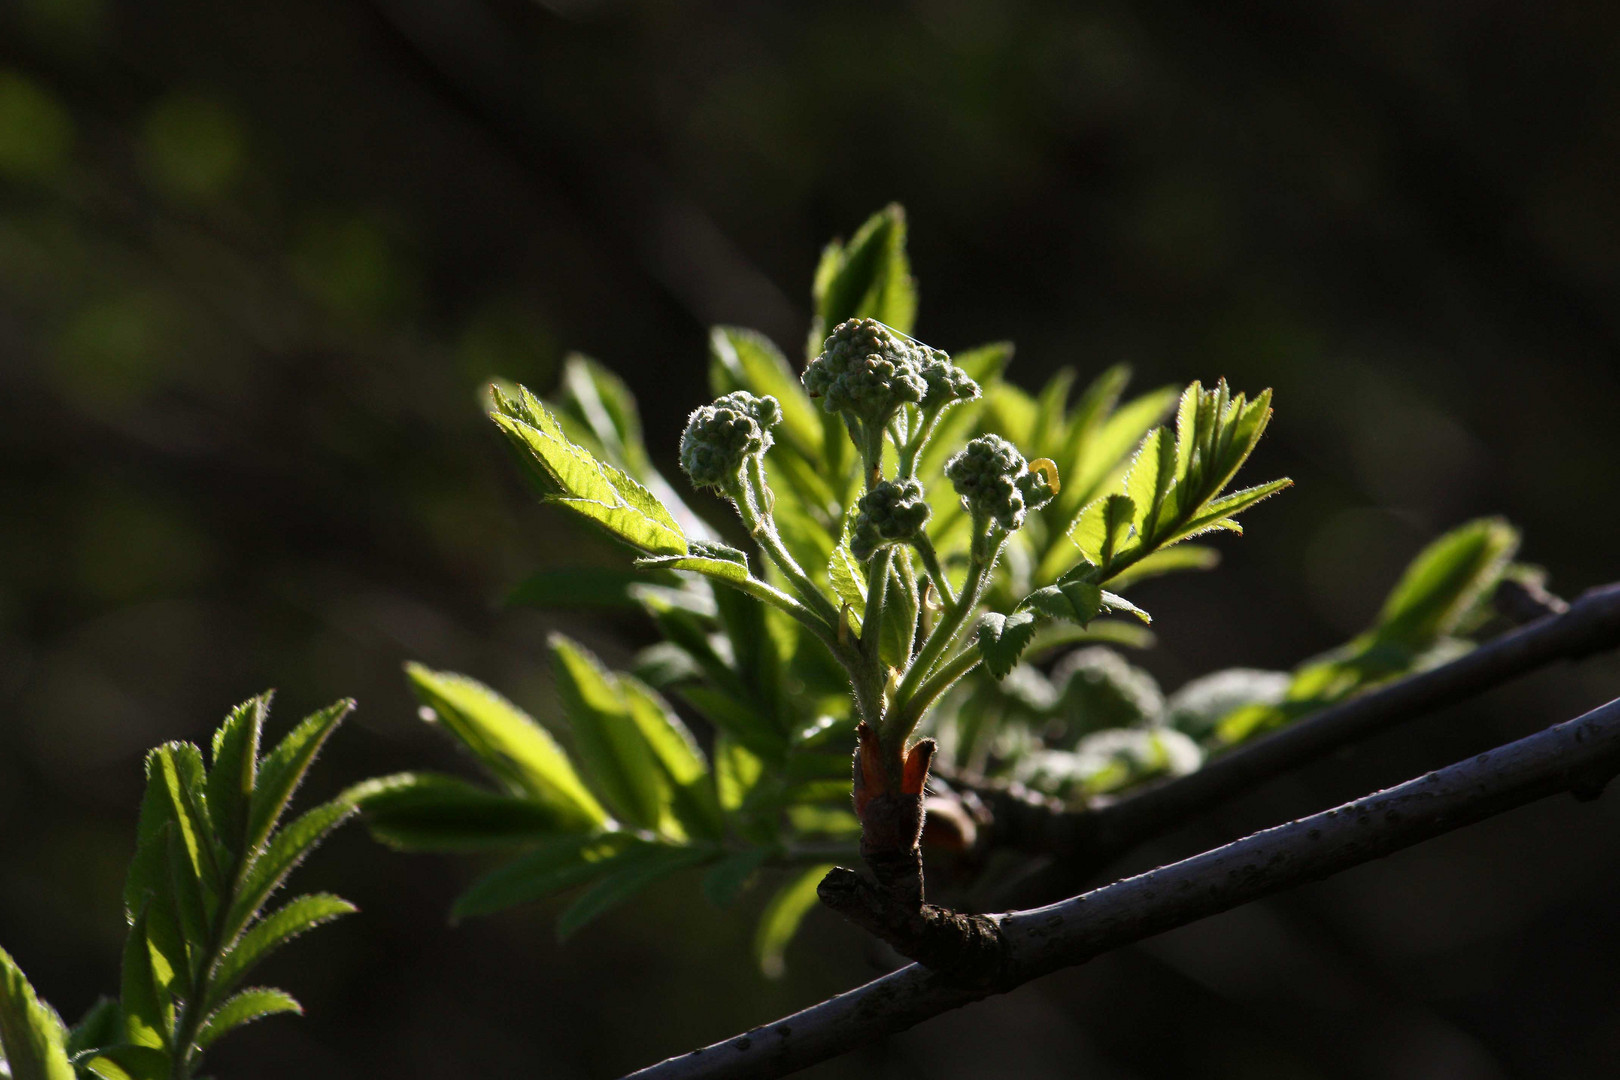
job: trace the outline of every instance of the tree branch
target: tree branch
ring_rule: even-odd
[[[1064,861],[1028,884],[1042,896],[1065,895],[1107,862],[1147,840],[1159,836],[1214,806],[1295,768],[1444,705],[1457,703],[1553,662],[1576,659],[1620,646],[1620,582],[1590,589],[1564,610],[1510,631],[1451,662],[1405,678],[1326,709],[1206,764],[1199,770],[1093,810],[1062,810],[1019,789],[968,784],[984,798],[995,820],[984,840],[989,843],[1053,855]]]
[[[1002,939],[1002,961],[970,982],[951,980],[915,964],[778,1021],[632,1074],[627,1080],[729,1080],[778,1077],[842,1053],[871,1040],[1127,944],[1361,864],[1526,803],[1566,790],[1593,799],[1620,769],[1620,702],[1619,698],[1584,715],[1400,785],[1046,907],[994,917]]]

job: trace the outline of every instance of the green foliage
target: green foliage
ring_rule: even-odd
[[[1416,556],[1385,601],[1374,625],[1343,646],[1307,662],[1293,672],[1286,691],[1275,701],[1252,703],[1222,718],[1213,733],[1222,744],[1233,744],[1342,700],[1367,687],[1454,658],[1470,646],[1457,636],[1485,619],[1489,594],[1503,577],[1521,541],[1518,531],[1500,518],[1486,518],[1470,522],[1438,538]]]
[[[756,937],[761,966],[775,972],[830,857],[853,855],[849,749],[856,721],[867,720],[894,761],[921,727],[960,765],[1020,779],[1058,796],[1082,800],[1198,768],[1208,755],[1343,694],[1420,665],[1464,623],[1511,554],[1514,536],[1500,523],[1460,530],[1418,560],[1370,634],[1292,675],[1237,671],[1195,681],[1167,700],[1152,677],[1094,642],[1146,644],[1148,614],[1121,594],[1140,580],[1215,565],[1216,550],[1187,541],[1218,532],[1242,533],[1236,517],[1288,485],[1287,479],[1228,490],[1269,424],[1271,395],[1232,393],[1224,380],[1124,398],[1128,369],[1110,368],[1073,396],[1075,374],[1065,369],[1033,396],[1003,379],[1013,348],[995,344],[950,355],[911,337],[916,307],[902,212],[891,206],[825,253],[815,276],[811,335],[802,374],[763,335],[727,326],[711,331],[707,371],[716,400],[691,414],[679,459],[693,486],[711,488],[734,507],[750,551],[731,546],[687,507],[651,462],[631,392],[596,363],[574,357],[549,404],[520,387],[494,389],[492,415],[547,500],[586,518],[638,552],[633,570],[546,571],[513,595],[537,606],[639,606],[661,637],[620,673],[560,635],[550,641],[559,708],[541,724],[472,679],[407,667],[425,714],[470,751],[485,782],[417,773],[370,782],[353,793],[378,838],[401,849],[511,851],[454,905],[457,919],[581,890],[557,921],[564,937],[647,888],[694,868],[717,906],[731,905],[753,881],[774,880]]]
[[[177,741],[153,749],[146,761],[147,780],[123,902],[130,927],[125,945],[120,997],[99,1000],[70,1032],[37,997],[9,956],[0,950],[0,1048],[14,1080],[63,1080],[92,1076],[115,1080],[188,1080],[211,1043],[243,1023],[277,1012],[301,1011],[291,997],[276,989],[233,990],[261,961],[297,935],[356,910],[352,904],[326,893],[301,897],[266,915],[262,908],[292,870],[354,807],[345,797],[321,805],[278,830],[282,814],[328,736],[353,707],[351,701],[338,703],[307,718],[262,758],[258,749],[270,705],[268,693],[234,708],[214,735],[209,766],[197,746]]]
[[[72,1080],[74,1074],[66,1050],[67,1034],[59,1017],[39,999],[20,969],[8,954],[0,949],[0,1057],[8,1067],[12,1080]]]
[[[930,719],[947,755],[969,769],[1013,778],[1046,793],[1079,801],[1101,794],[1113,794],[1152,778],[1195,770],[1207,758],[1376,685],[1458,656],[1471,645],[1457,634],[1483,623],[1489,614],[1487,597],[1506,573],[1518,543],[1517,531],[1496,518],[1467,523],[1440,537],[1418,554],[1388,595],[1376,624],[1344,645],[1304,663],[1292,673],[1235,668],[1195,678],[1166,698],[1154,677],[1109,648],[1094,647],[1071,652],[1046,672],[1025,663],[1011,668],[1000,684],[953,696]]]

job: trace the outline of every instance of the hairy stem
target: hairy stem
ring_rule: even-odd
[[[837,626],[839,613],[787,550],[782,542],[769,508],[769,494],[758,455],[749,458],[745,483],[736,485],[726,493],[732,498],[745,525],[762,550],[790,582],[802,601],[826,620],[829,628]]]

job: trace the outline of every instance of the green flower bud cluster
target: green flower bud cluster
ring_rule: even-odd
[[[826,341],[823,352],[808,365],[801,379],[811,397],[820,397],[825,411],[841,414],[880,429],[905,403],[920,404],[929,388],[919,371],[911,346],[882,323],[872,319],[851,319],[837,325]]]
[[[681,438],[680,464],[696,487],[728,487],[740,481],[742,471],[749,457],[763,454],[773,443],[769,429],[781,421],[781,407],[775,397],[757,397],[745,391],[738,391],[723,396],[711,404],[699,408],[692,413]]]
[[[920,405],[925,413],[933,413],[955,402],[977,399],[980,395],[980,387],[964,370],[955,364],[945,352],[928,346],[918,346],[918,370],[927,387]]]
[[[920,536],[931,513],[923,488],[915,479],[908,478],[900,481],[884,481],[876,485],[859,500],[857,517],[851,533],[850,548],[856,559],[862,562],[869,561],[879,548],[890,544],[908,542]]]
[[[1028,511],[1044,507],[1057,492],[1056,468],[1044,459],[1032,467],[1011,443],[997,435],[988,434],[972,440],[946,463],[945,470],[964,506],[976,519],[992,519],[1005,530],[1012,531],[1021,527]]]

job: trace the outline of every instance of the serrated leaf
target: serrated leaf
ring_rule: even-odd
[[[813,283],[814,316],[808,347],[810,357],[819,354],[824,338],[837,323],[850,318],[872,317],[903,333],[911,333],[917,306],[916,288],[906,254],[906,225],[904,211],[898,204],[891,204],[867,220],[846,246],[834,241],[825,249]]]
[[[498,410],[491,418],[530,464],[547,500],[575,511],[630,545],[653,555],[679,555],[688,552],[688,540],[668,509],[644,487],[617,467],[598,459],[566,437],[554,415],[522,387],[518,402],[497,393]]]
[[[1108,523],[1105,512],[1107,503],[1105,499],[1097,499],[1084,507],[1067,534],[1089,564],[1100,565],[1103,561],[1103,549],[1109,537]]]
[[[197,1033],[195,1044],[199,1049],[205,1050],[220,1037],[235,1028],[270,1015],[289,1012],[302,1015],[302,1006],[284,991],[271,988],[253,988],[242,991],[223,1003],[204,1020]]]
[[[11,956],[0,948],[0,1048],[13,1080],[75,1080],[65,1047],[66,1033],[60,1020],[53,1011],[38,998],[33,988]]]
[[[453,851],[494,850],[527,846],[563,832],[575,832],[584,828],[577,818],[557,814],[555,807],[537,800],[491,791],[455,777],[429,773],[403,773],[366,781],[347,789],[343,797],[361,808],[373,837],[403,851]]]
[[[688,835],[718,838],[724,830],[724,822],[708,764],[691,733],[664,700],[648,687],[630,676],[619,676],[619,682],[631,716],[672,788],[672,808]]]
[[[828,565],[829,582],[838,599],[849,608],[850,629],[858,634],[865,614],[867,585],[865,574],[845,542],[840,542],[834,550]]]
[[[335,895],[320,893],[296,898],[251,926],[221,957],[215,970],[211,987],[211,1001],[217,1001],[230,992],[249,971],[271,953],[294,938],[317,926],[358,911],[353,904]]]
[[[1075,580],[1064,582],[1037,590],[1029,595],[1020,606],[1030,608],[1050,617],[1071,621],[1083,627],[1087,625],[1098,615],[1102,608],[1102,591],[1100,587],[1088,582]]]
[[[771,849],[763,847],[753,847],[729,855],[716,864],[703,878],[702,888],[707,898],[717,907],[726,908],[733,904],[755,874],[770,859]]]
[[[705,849],[643,845],[628,849],[614,859],[604,875],[558,917],[557,930],[558,940],[565,940],[590,922],[659,881],[680,870],[712,859],[713,851]]]
[[[1105,609],[1110,611],[1130,614],[1141,620],[1145,624],[1151,624],[1152,620],[1150,615],[1144,610],[1117,594],[1103,590],[1100,595],[1102,605]]]
[[[1199,407],[1203,396],[1201,383],[1195,380],[1185,388],[1178,402],[1176,418],[1176,475],[1178,480],[1187,478],[1192,465],[1193,452],[1196,446]]]
[[[226,851],[233,856],[240,854],[247,825],[248,808],[257,777],[259,748],[263,725],[269,713],[271,695],[267,693],[248,700],[232,710],[215,734],[212,743],[211,764],[206,783],[206,798],[216,834]]]
[[[1145,538],[1151,538],[1156,531],[1163,504],[1174,480],[1174,435],[1169,429],[1161,427],[1152,430],[1144,438],[1126,480],[1126,491],[1136,505],[1135,523],[1138,533]]]
[[[227,939],[245,927],[266,901],[300,862],[334,829],[355,812],[355,805],[342,798],[312,808],[274,834],[264,852],[254,861],[238,890],[227,917]]]
[[[519,708],[483,684],[465,676],[435,671],[415,663],[406,665],[406,674],[416,695],[446,729],[467,747],[486,769],[512,791],[551,808],[560,821],[581,829],[597,828],[607,820],[607,813],[584,785],[566,755],[548,732]]]
[[[1132,523],[1136,515],[1135,503],[1128,495],[1112,494],[1103,499],[1102,517],[1103,537],[1100,553],[1102,566],[1106,567],[1128,537]]]
[[[1199,516],[1175,531],[1174,535],[1192,535],[1216,527],[1225,527],[1219,523],[1292,485],[1292,479],[1284,478],[1244,489],[1210,501],[1204,507]]]
[[[717,397],[738,390],[776,398],[783,412],[779,435],[807,458],[820,458],[823,430],[818,412],[786,358],[773,342],[758,332],[729,326],[717,326],[710,331],[710,388]]]
[[[585,773],[619,818],[639,828],[658,829],[670,798],[668,785],[630,710],[615,676],[608,672],[591,653],[561,634],[552,634],[548,640],[558,692],[571,726],[574,745]]]
[[[780,887],[762,913],[755,936],[754,951],[762,972],[768,978],[780,978],[785,972],[785,951],[808,911],[817,905],[817,886],[832,868],[832,863],[807,868]]]
[[[623,832],[583,837],[569,837],[553,840],[481,877],[454,903],[451,914],[452,922],[468,917],[484,915],[540,899],[591,880],[606,871],[616,857],[638,841]]]
[[[1010,615],[988,612],[981,616],[975,628],[975,638],[986,668],[996,680],[1005,678],[1033,637],[1036,629],[1036,616],[1030,611],[1018,611]]]
[[[677,578],[659,571],[596,567],[576,567],[536,572],[512,589],[503,600],[504,605],[559,609],[633,607],[637,604],[629,587],[640,584],[674,584]]]
[[[264,758],[249,805],[246,851],[252,852],[265,842],[325,741],[354,707],[353,700],[343,700],[316,712],[301,722]]]

